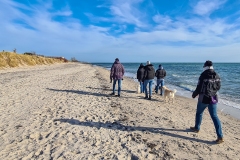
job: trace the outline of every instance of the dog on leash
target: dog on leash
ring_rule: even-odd
[[[164,101],[167,102],[167,99],[169,103],[171,99],[173,104],[174,102],[175,93],[178,91],[176,89],[172,90],[171,90],[165,86],[161,87],[164,89]]]

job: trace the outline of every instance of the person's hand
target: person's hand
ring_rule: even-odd
[[[192,94],[192,98],[195,98],[198,94],[194,91]]]
[[[112,83],[112,77],[110,80],[110,83]]]

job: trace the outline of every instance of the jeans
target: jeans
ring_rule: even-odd
[[[149,96],[153,95],[152,94],[152,89],[153,79],[148,79],[150,80],[144,80],[144,85],[146,98],[148,95],[147,86],[149,83]]]
[[[200,130],[200,124],[201,126],[203,112],[206,108],[207,107],[208,107],[209,113],[211,117],[214,124],[215,128],[218,138],[223,138],[222,127],[221,128],[221,123],[217,115],[217,104],[205,104],[201,102],[198,102],[197,107],[195,123],[195,128],[198,130]]]
[[[115,95],[115,88],[117,80],[118,82],[118,95],[120,95],[121,91],[121,89],[122,79],[117,79],[115,80],[114,78],[113,83],[113,92]]]
[[[140,81],[139,84],[140,82],[140,92],[143,93],[144,93],[144,82]]]
[[[163,93],[163,89],[162,88],[164,85],[164,79],[157,79],[157,85],[155,89],[156,89],[156,93],[158,93],[159,86],[161,86],[160,91],[160,95],[164,94]]]

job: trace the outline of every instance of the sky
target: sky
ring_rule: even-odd
[[[62,56],[68,59],[74,58],[80,61],[89,62],[113,62],[115,58],[119,58],[121,62],[144,62],[148,61],[155,62],[204,62],[209,59],[215,62],[240,62],[240,0],[0,0],[0,50],[12,51],[15,47],[18,53],[31,52],[38,54],[49,56]]]

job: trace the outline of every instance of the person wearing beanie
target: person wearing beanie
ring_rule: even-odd
[[[144,65],[141,63],[137,71],[137,77],[138,81],[140,84],[140,92],[143,93],[144,93]]]
[[[113,86],[112,93],[109,95],[115,95],[115,90],[116,82],[118,82],[118,95],[116,96],[120,97],[121,92],[121,88],[124,72],[125,72],[124,67],[120,62],[118,58],[116,58],[114,63],[113,64],[111,68],[110,75],[111,82],[113,79]]]
[[[151,100],[152,92],[152,86],[154,79],[155,74],[155,70],[153,66],[150,62],[151,61],[147,61],[146,66],[144,68],[144,81],[145,95],[145,99]],[[147,86],[149,86],[149,94],[148,96]]]
[[[212,61],[207,60],[204,64],[203,69],[204,71],[208,69],[213,69],[213,65]]]
[[[200,127],[202,120],[203,113],[206,108],[207,107],[212,120],[214,124],[217,135],[217,138],[216,143],[220,143],[224,142],[223,137],[221,122],[218,117],[217,112],[217,107],[218,99],[217,92],[220,90],[221,86],[221,81],[219,76],[214,70],[212,61],[208,60],[204,63],[203,67],[203,71],[200,76],[198,82],[197,86],[195,90],[192,95],[192,98],[194,98],[198,95],[197,111],[196,109],[195,125],[194,127],[190,127],[191,130],[197,133],[200,131]]]
[[[155,92],[158,93],[159,86],[160,88],[160,95],[162,96],[163,95],[163,91],[162,87],[164,86],[164,78],[166,77],[166,73],[165,68],[164,70],[161,64],[160,64],[158,69],[155,74],[155,75],[157,78],[157,84],[155,88]]]

